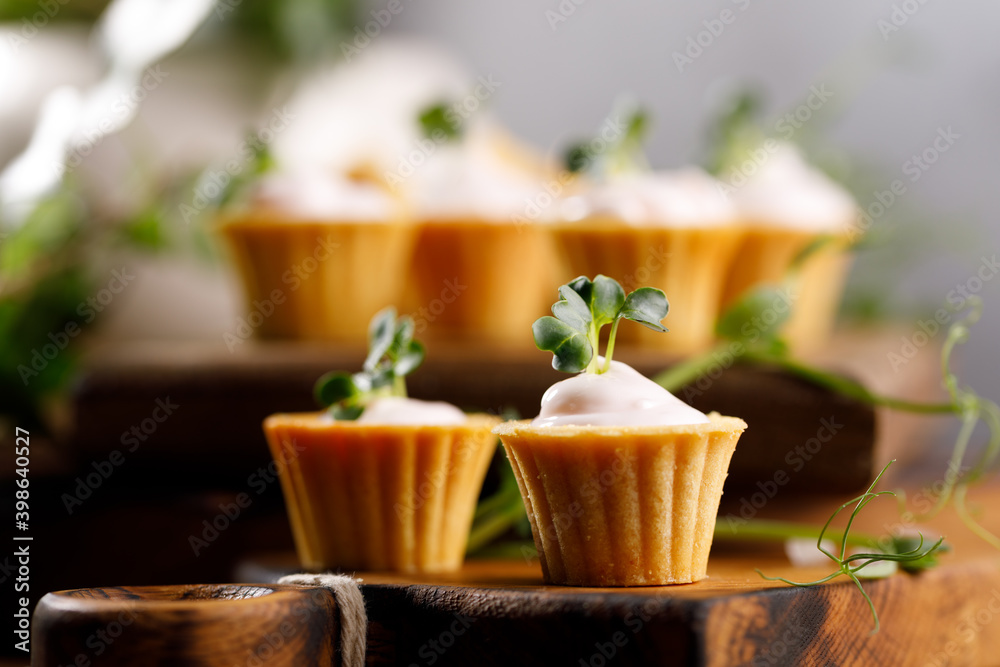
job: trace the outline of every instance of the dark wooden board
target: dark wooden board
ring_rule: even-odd
[[[544,586],[537,563],[524,561],[471,561],[457,574],[424,576],[361,572],[370,625],[368,665],[690,665],[716,667],[737,665],[994,665],[1000,662],[1000,554],[973,535],[948,510],[929,525],[931,530],[945,531],[955,552],[944,556],[941,567],[916,576],[901,574],[864,584],[881,616],[882,630],[874,635],[871,616],[859,592],[847,579],[806,590],[763,580],[753,569],[798,580],[813,580],[832,571],[830,566],[792,567],[782,554],[719,543],[714,548],[707,580],[686,586],[604,589]],[[270,580],[296,567],[291,556],[248,560],[238,574],[244,580]],[[876,532],[899,524],[893,501],[871,504],[861,518],[858,528]],[[977,503],[994,509],[1000,501],[1000,488],[974,494]],[[1000,517],[993,511],[989,527],[1000,528]]]
[[[65,665],[105,665],[115,667],[134,665],[189,665],[195,667],[227,667],[234,664],[267,664],[273,667],[334,667],[339,664],[336,644],[329,639],[340,635],[339,609],[334,595],[326,589],[278,585],[251,586],[238,585],[122,586],[68,590],[50,593],[41,599],[33,615],[33,649],[31,658],[33,667],[55,667]]]
[[[128,457],[132,465],[183,466],[186,475],[202,475],[218,481],[218,474],[237,471],[243,475],[271,462],[259,424],[272,412],[315,410],[310,388],[317,377],[331,368],[359,368],[362,351],[309,345],[246,343],[231,355],[213,347],[133,347],[92,354],[74,396],[75,427],[70,448],[84,460],[106,456],[111,448],[121,449],[128,430],[148,420],[160,400],[177,407]],[[876,455],[876,418],[873,409],[778,371],[735,365],[693,393],[682,392],[699,409],[742,417],[750,424],[731,463],[727,491],[738,496],[755,492],[781,469],[789,473],[782,492],[790,495],[859,490],[870,480]],[[497,413],[512,407],[522,416],[534,416],[545,388],[566,376],[551,369],[547,356],[536,350],[492,354],[480,349],[454,346],[438,350],[407,383],[413,397],[449,401],[467,408]],[[626,348],[618,355],[649,376],[655,374],[674,361],[668,357]],[[189,467],[190,456],[198,456],[199,467]],[[835,424],[832,439],[824,424]]]

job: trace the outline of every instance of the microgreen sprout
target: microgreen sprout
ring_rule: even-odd
[[[592,140],[580,141],[572,145],[565,151],[564,166],[570,173],[589,172],[611,174],[632,171],[642,171],[649,168],[641,148],[650,124],[648,112],[644,108],[631,104],[620,104],[601,127],[612,130],[612,138],[608,138],[603,130],[600,136]]]
[[[452,141],[461,139],[462,135],[461,122],[457,115],[450,109],[448,104],[442,101],[425,108],[419,113],[418,120],[423,134],[428,138],[436,139],[440,136]]]
[[[240,201],[250,190],[252,185],[264,175],[276,169],[276,163],[270,151],[266,145],[260,143],[253,134],[249,134],[247,142],[252,148],[248,163],[237,176],[233,177],[229,183],[223,187],[218,197],[217,206],[221,208]],[[214,172],[206,171],[201,177],[203,184],[206,178],[217,178]]]
[[[395,307],[388,307],[376,313],[369,325],[369,347],[362,371],[353,374],[341,371],[334,371],[323,375],[316,383],[314,389],[315,398],[322,406],[327,407],[334,418],[345,420],[357,419],[372,399],[385,396],[406,396],[405,376],[414,371],[424,359],[424,346],[413,339],[414,325],[412,318],[405,316],[397,318]]]
[[[797,582],[781,577],[770,577],[757,569],[758,574],[768,581],[781,581],[792,586],[809,587],[821,584],[841,576],[846,576],[853,581],[869,606],[874,622],[873,634],[879,631],[880,625],[878,615],[873,602],[859,580],[868,574],[862,571],[873,563],[893,562],[910,571],[933,566],[936,562],[933,556],[942,548],[944,537],[940,538],[932,545],[926,548],[924,538],[921,533],[916,540],[893,541],[889,550],[849,554],[848,549],[850,531],[858,514],[869,503],[879,496],[896,495],[893,491],[872,491],[893,461],[890,461],[881,471],[865,493],[841,505],[825,523],[817,538],[817,549],[839,566],[832,574],[810,582]],[[839,556],[827,550],[823,544],[827,530],[838,514],[853,504],[854,506],[841,537]],[[888,569],[882,576],[892,572]]]
[[[659,323],[667,314],[669,306],[663,290],[647,287],[640,288],[627,295],[618,281],[599,274],[592,281],[583,275],[559,288],[560,299],[552,307],[553,316],[545,316],[535,321],[532,328],[536,345],[540,350],[553,352],[553,366],[556,370],[572,373],[583,371],[599,374],[607,371],[610,367],[618,325],[621,319],[632,320],[658,332],[668,331]],[[598,356],[601,328],[610,324],[611,328],[603,363]]]
[[[742,163],[752,150],[761,146],[767,138],[759,123],[759,113],[762,105],[758,96],[753,91],[747,90],[739,93],[709,126],[709,155],[704,166],[708,172],[718,177],[722,177],[726,171]]]

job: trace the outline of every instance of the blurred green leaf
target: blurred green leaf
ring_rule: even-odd
[[[159,251],[164,249],[169,245],[165,230],[164,217],[161,205],[155,205],[146,209],[134,218],[124,223],[120,229],[122,239],[129,244],[142,249],[152,251]]]
[[[0,245],[0,278],[6,281],[19,279],[31,270],[37,268],[37,264],[49,259],[58,252],[67,247],[80,233],[82,224],[82,208],[78,198],[67,193],[61,192],[41,201],[35,209],[18,229],[9,233]]]
[[[318,379],[314,387],[314,397],[319,404],[326,407],[357,397],[360,391],[356,384],[352,375],[346,372],[334,371],[325,374]]]
[[[766,137],[759,123],[759,116],[761,101],[757,93],[751,90],[744,90],[737,94],[715,119],[710,122],[708,132],[708,154],[704,166],[707,172],[721,178],[725,172],[746,160],[751,150],[758,147]]]
[[[722,338],[734,341],[741,341],[750,337],[756,340],[773,341],[778,338],[781,328],[788,319],[792,310],[783,287],[773,285],[760,285],[749,290],[719,316],[716,326],[716,333]]]
[[[421,129],[425,137],[433,138],[440,133],[450,140],[455,140],[461,138],[461,126],[457,119],[449,115],[447,103],[438,103],[425,109],[419,114],[418,119]]]

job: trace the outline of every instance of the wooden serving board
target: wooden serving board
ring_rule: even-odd
[[[364,351],[317,344],[247,342],[230,354],[223,345],[134,344],[92,349],[73,400],[74,432],[68,448],[86,462],[122,446],[123,430],[147,421],[160,400],[176,407],[167,420],[155,425],[156,433],[128,455],[130,460],[164,470],[181,465],[186,477],[201,475],[213,481],[234,470],[235,460],[251,471],[270,462],[260,425],[272,413],[315,410],[311,385],[327,370],[359,368]],[[750,424],[731,463],[727,488],[731,494],[746,495],[769,483],[777,471],[787,472],[782,492],[789,495],[852,492],[864,487],[886,457],[886,436],[896,434],[912,453],[921,438],[894,428],[894,422],[866,405],[773,369],[721,364],[703,383],[679,394],[700,410],[739,416]],[[437,349],[407,382],[413,397],[449,401],[466,408],[497,413],[512,407],[524,418],[536,414],[544,389],[566,376],[551,369],[548,356],[536,350],[505,351],[458,345]],[[911,398],[914,390],[927,384],[924,378],[915,378],[916,364],[890,377],[900,387],[879,386],[881,375],[869,377],[862,371],[879,367],[873,362],[855,367],[827,360],[824,365],[854,374],[875,390]],[[623,347],[616,355],[651,377],[677,360],[660,353]],[[877,336],[858,343],[848,339],[840,359],[862,359],[865,346],[885,349],[885,338]],[[193,455],[201,462],[195,471],[188,464]],[[879,451],[876,436],[884,440]]]
[[[832,571],[832,566],[792,567],[780,551],[748,551],[746,544],[716,542],[706,580],[685,586],[603,589],[546,586],[535,561],[469,561],[461,572],[430,576],[360,572],[369,618],[368,665],[707,665],[994,665],[1000,663],[1000,554],[970,533],[949,509],[923,529],[944,531],[955,552],[942,556],[942,566],[918,575],[899,574],[864,584],[881,616],[882,630],[874,635],[871,615],[859,591],[847,579],[808,589],[763,580],[754,569],[800,581],[814,580]],[[240,570],[240,579],[269,581],[296,568],[290,555],[249,561]],[[867,507],[857,527],[876,534],[899,524],[895,503],[885,499]],[[1000,487],[975,494],[975,501],[989,511],[1000,504]],[[1000,516],[993,510],[989,527],[1000,528]]]

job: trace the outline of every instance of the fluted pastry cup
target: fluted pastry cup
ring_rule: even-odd
[[[419,235],[411,264],[407,306],[417,325],[417,332],[430,342],[445,341],[488,343],[510,348],[532,347],[530,336],[525,337],[535,319],[548,313],[555,258],[547,234],[540,224],[471,219],[427,219],[421,222]]]
[[[784,334],[792,349],[798,352],[806,352],[821,347],[829,338],[833,328],[850,265],[849,255],[846,251],[847,237],[843,236],[832,240],[808,257],[800,269],[797,282],[789,295],[793,313],[784,327]],[[783,228],[751,223],[742,239],[730,265],[722,295],[721,309],[725,310],[745,292],[762,283],[778,284],[782,282],[797,256],[811,244],[819,240],[822,235],[812,231]]]
[[[220,224],[220,231],[231,251],[244,286],[247,311],[256,335],[263,338],[323,340],[364,344],[370,318],[385,306],[398,303],[402,300],[406,266],[416,238],[416,227],[406,221],[286,220],[277,213],[257,212],[228,218]]]
[[[549,583],[578,586],[643,586],[691,583],[705,578],[716,518],[730,459],[746,424],[742,419],[709,414],[710,424],[628,427],[594,426],[533,426],[527,421],[503,423],[493,431],[500,436],[517,479],[531,525],[545,580]]]
[[[668,295],[670,310],[665,325],[671,332],[666,336],[642,327],[623,327],[618,334],[618,341],[647,348],[655,348],[684,354],[702,351],[710,347],[715,339],[714,329],[729,264],[733,259],[743,233],[742,228],[735,226],[679,227],[629,225],[611,217],[592,217],[578,222],[549,224],[555,245],[561,256],[564,282],[578,276],[603,274],[615,279],[628,291],[647,286],[663,290]]]
[[[301,563],[306,569],[383,570],[406,572],[435,572],[459,569],[463,561],[472,518],[484,477],[497,443],[491,430],[500,420],[490,415],[472,415],[461,425],[383,425],[331,420],[320,413],[274,414],[264,421],[264,430],[279,473],[294,538]]]

